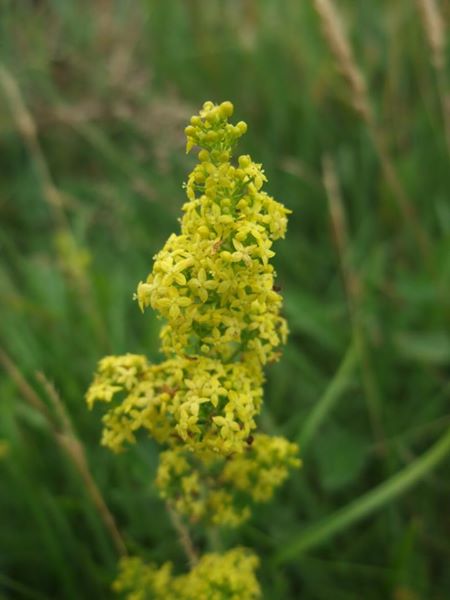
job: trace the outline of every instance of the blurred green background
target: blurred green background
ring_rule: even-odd
[[[0,11],[0,250],[0,598],[111,598],[110,584],[116,573],[117,553],[103,506],[88,482],[96,482],[130,551],[160,564],[171,559],[181,571],[187,563],[153,483],[158,448],[146,438],[118,458],[100,446],[100,412],[88,413],[83,397],[98,360],[107,353],[145,353],[158,361],[158,322],[149,310],[143,317],[131,297],[137,284],[150,270],[152,257],[176,227],[184,197],[182,185],[196,158],[185,154],[183,128],[205,100],[232,100],[237,120],[245,120],[250,127],[239,148],[265,165],[269,192],[292,209],[287,239],[277,243],[275,261],[291,334],[281,362],[269,368],[261,427],[301,442],[304,465],[283,487],[272,503],[257,509],[251,522],[235,533],[221,532],[222,545],[246,544],[263,558],[259,575],[266,599],[391,600],[445,599],[450,597],[449,429],[450,131],[446,30],[450,14],[449,3],[426,0],[343,0],[337,4],[343,29],[325,1],[265,0],[165,0],[2,0]],[[378,496],[376,510],[357,520],[358,499],[387,480],[391,503]],[[390,477],[422,465],[415,487],[396,489]],[[331,534],[328,518],[351,503],[347,519]],[[193,541],[202,549],[209,547],[202,530],[192,529]],[[434,443],[440,446],[425,465],[420,459]]]

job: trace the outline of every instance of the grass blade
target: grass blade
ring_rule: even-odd
[[[304,452],[330,411],[331,411],[349,384],[350,380],[350,376],[357,363],[357,354],[354,341],[348,349],[339,367],[334,376],[315,406],[308,416],[303,427],[300,432],[297,441]]]
[[[276,564],[284,563],[294,558],[298,555],[330,539],[339,532],[346,529],[400,496],[417,483],[442,461],[450,453],[450,427],[443,436],[427,451],[404,469],[378,486],[322,521],[314,525],[297,535],[287,543],[275,557]]]

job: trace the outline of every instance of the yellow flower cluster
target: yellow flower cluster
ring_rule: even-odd
[[[204,555],[188,574],[182,575],[172,575],[172,563],[165,563],[160,569],[153,565],[146,565],[138,558],[125,558],[121,560],[119,574],[113,585],[114,590],[124,595],[127,600],[253,600],[261,597],[260,589],[254,573],[259,563],[258,558],[247,550],[240,548],[236,548],[223,554],[211,553]]]
[[[198,116],[194,116],[186,130],[189,149],[195,145],[202,146],[199,156],[200,162],[189,176],[186,188],[189,201],[183,207],[184,215],[181,221],[181,234],[171,235],[162,250],[156,255],[153,269],[146,282],[138,285],[137,298],[142,309],[149,305],[166,319],[167,323],[162,332],[163,351],[167,354],[205,355],[227,363],[239,356],[246,361],[260,365],[277,358],[276,348],[285,341],[287,333],[286,321],[280,316],[281,297],[274,287],[274,268],[268,261],[273,257],[272,242],[285,235],[288,210],[261,189],[266,178],[260,165],[253,162],[248,155],[239,156],[237,166],[230,163],[234,143],[246,130],[245,124],[230,125],[227,121],[232,112],[232,105],[227,101],[216,107],[208,101]]]
[[[283,438],[254,433],[262,402],[263,366],[279,358],[279,347],[286,341],[287,325],[280,313],[282,299],[274,284],[275,272],[270,260],[274,255],[272,243],[285,235],[288,210],[262,190],[266,178],[261,166],[245,154],[232,161],[234,147],[247,128],[243,121],[233,125],[227,121],[234,111],[230,101],[217,105],[207,101],[186,129],[187,151],[199,146],[199,162],[188,178],[180,233],[171,235],[162,249],[155,257],[152,271],[145,282],[139,282],[136,297],[141,309],[151,306],[165,322],[161,332],[161,348],[166,358],[158,364],[150,364],[144,355],[107,356],[100,361],[95,378],[87,393],[88,407],[100,401],[109,405],[105,415],[102,443],[114,451],[121,451],[127,443],[135,443],[137,430],[144,430],[166,448],[161,454],[156,480],[161,496],[178,512],[195,522],[201,520],[220,526],[237,526],[250,516],[249,503],[267,501],[286,478],[290,469],[299,467],[298,448]],[[137,558],[124,560],[115,590],[126,593],[129,600],[158,599],[202,600],[249,599],[259,597],[260,593],[254,574],[258,559],[238,547],[224,554],[206,554],[188,575],[174,576],[169,562],[160,568],[145,565]]]
[[[288,475],[289,469],[299,467],[298,447],[283,438],[258,433],[251,437],[245,452],[220,459],[203,456],[201,458],[179,446],[161,453],[156,483],[162,494],[179,513],[189,516],[192,521],[202,520],[216,525],[234,527],[239,525],[250,516],[249,502],[266,502],[271,498],[275,489],[281,485]]]
[[[116,394],[125,395],[120,404],[109,411],[104,417],[103,444],[115,451],[121,451],[125,442],[135,442],[135,430],[143,427],[160,443],[174,445],[182,443],[183,447],[197,453],[212,452],[225,455],[243,451],[250,433],[256,426],[254,418],[259,411],[262,398],[262,381],[257,377],[261,372],[254,372],[246,363],[236,362],[227,364],[205,357],[194,359],[176,357],[157,364],[149,364],[144,356],[128,354],[120,357],[109,356],[101,360],[93,383],[86,394],[89,407],[96,401],[111,402]]]
[[[135,442],[135,431],[143,427],[161,443],[181,443],[193,452],[213,452],[223,455],[243,452],[261,406],[263,376],[262,367],[267,361],[278,359],[277,347],[287,338],[286,321],[280,316],[281,298],[274,285],[274,269],[268,260],[275,254],[271,249],[273,240],[285,235],[288,210],[261,190],[265,179],[262,168],[247,155],[239,156],[236,166],[230,162],[236,140],[246,131],[246,124],[231,125],[227,120],[234,110],[230,102],[216,106],[208,101],[186,129],[188,150],[195,145],[200,145],[199,162],[190,175],[186,187],[189,201],[185,204],[180,235],[171,235],[161,252],[155,258],[153,269],[146,282],[138,285],[137,297],[141,308],[151,305],[167,321],[161,332],[163,350],[168,359],[157,365],[149,365],[142,356],[107,357],[100,362],[97,375],[87,395],[89,407],[97,400],[108,402],[120,395],[122,402],[110,410],[104,418],[103,443],[115,451],[121,450],[125,442]]]

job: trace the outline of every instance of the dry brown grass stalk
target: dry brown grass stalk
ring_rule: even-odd
[[[54,407],[56,418],[49,410],[38,394],[25,378],[18,367],[4,350],[0,348],[0,362],[19,390],[25,400],[29,404],[43,416],[51,434],[57,444],[63,451],[75,468],[84,484],[87,494],[91,499],[119,555],[123,556],[127,554],[127,550],[114,518],[107,505],[91,473],[83,446],[76,435],[69,416],[55,388],[41,372],[37,376]]]
[[[127,550],[114,518],[107,505],[90,471],[84,448],[76,434],[70,418],[60,397],[54,385],[40,372],[36,376],[43,386],[53,406],[61,427],[61,432],[54,432],[57,437],[59,445],[64,449],[76,468],[84,484],[86,489],[114,543],[117,550],[120,555],[127,555]]]
[[[322,162],[323,184],[325,189],[333,232],[333,236],[344,286],[351,325],[361,367],[361,371],[365,390],[368,408],[373,434],[381,453],[385,453],[386,449],[384,443],[385,435],[382,423],[381,408],[382,403],[371,363],[364,323],[361,318],[361,305],[363,293],[363,284],[352,264],[349,249],[350,248],[347,223],[338,177],[334,163],[330,156],[324,155]]]
[[[438,6],[435,0],[417,0],[417,4],[425,33],[431,54],[431,62],[435,71],[438,90],[445,130],[447,147],[450,153],[450,96],[447,83],[445,49],[446,51],[446,24]]]
[[[190,568],[193,568],[198,562],[198,555],[191,538],[188,528],[186,527],[178,513],[173,509],[169,503],[166,503],[166,508],[172,524],[178,535],[179,542],[185,553],[188,559]]]
[[[0,63],[0,85],[2,88],[18,131],[32,159],[41,184],[43,196],[50,208],[56,224],[59,229],[64,230],[68,228],[67,219],[63,209],[64,203],[63,195],[54,184],[45,157],[38,139],[36,124],[31,114],[27,109],[18,85],[16,81],[10,72],[4,65]]]
[[[0,62],[0,86],[8,103],[13,120],[32,161],[39,179],[43,197],[50,209],[55,226],[55,232],[53,238],[55,249],[62,269],[67,276],[71,284],[75,284],[82,302],[91,316],[100,339],[107,344],[103,324],[92,298],[91,285],[86,273],[87,255],[84,249],[80,247],[72,232],[69,221],[65,212],[65,205],[68,198],[55,185],[38,137],[38,129],[31,113],[27,108],[19,87],[15,79],[5,65]]]
[[[346,35],[344,27],[340,16],[333,5],[329,0],[314,0],[316,11],[319,15],[325,38],[336,61],[337,66],[348,84],[352,93],[351,98],[352,104],[356,111],[362,116],[365,121],[370,122],[373,120],[373,114],[369,98],[365,80],[354,58],[352,50]]]
[[[445,51],[446,41],[445,24],[435,0],[417,0],[417,3],[421,17],[427,39],[432,55],[432,61],[436,69],[443,69],[445,66]]]
[[[325,39],[336,61],[336,65],[349,85],[352,105],[366,124],[368,131],[377,154],[386,180],[391,189],[399,210],[410,227],[424,258],[428,257],[428,239],[418,220],[414,205],[406,193],[393,165],[385,137],[378,124],[372,107],[365,79],[354,57],[350,43],[346,35],[340,16],[333,3],[329,0],[314,0],[314,5],[322,26]]]

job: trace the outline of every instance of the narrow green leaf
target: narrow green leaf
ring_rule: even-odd
[[[424,363],[440,365],[448,364],[450,361],[450,337],[444,332],[433,332],[417,333],[407,332],[399,333],[395,338],[395,343],[398,350],[404,357]]]
[[[319,478],[322,489],[329,491],[335,491],[342,488],[357,478],[362,471],[366,463],[370,441],[360,433],[350,431],[336,425],[326,428],[326,435],[321,437],[321,442],[314,447],[314,455],[316,459],[319,473]]]
[[[297,441],[304,452],[321,425],[327,416],[331,411],[350,383],[350,376],[357,363],[357,354],[354,341],[348,349],[343,360],[331,381],[307,418],[298,436]]]

